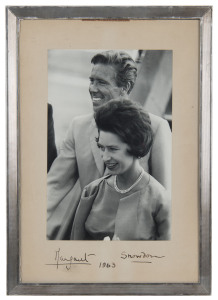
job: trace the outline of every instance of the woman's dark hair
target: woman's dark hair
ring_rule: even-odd
[[[109,50],[110,51],[105,51],[97,54],[92,58],[91,63],[95,64],[102,63],[100,64],[110,65],[114,66],[117,72],[116,77],[116,82],[118,87],[124,87],[129,95],[129,93],[130,93],[135,83],[135,82],[137,75],[137,69],[136,64],[129,54],[123,51],[119,51]]]
[[[111,100],[106,103],[98,108],[94,115],[95,120],[99,131],[104,131],[113,133],[119,136],[122,141],[127,144],[130,148],[129,153],[134,156],[138,158],[143,157],[148,153],[151,147],[153,140],[153,136],[149,114],[142,109],[141,107],[129,100],[120,99],[118,100]]]

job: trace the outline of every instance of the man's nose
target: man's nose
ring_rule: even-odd
[[[89,86],[89,91],[92,92],[97,92],[98,88],[97,90],[97,86],[95,82],[91,82]]]

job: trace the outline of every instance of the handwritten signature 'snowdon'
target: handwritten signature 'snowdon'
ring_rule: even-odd
[[[150,254],[143,252],[143,251],[137,254],[130,254],[125,251],[124,250],[121,254],[121,259],[126,260],[128,260],[134,263],[152,263],[152,259],[160,259],[166,257],[164,256],[159,256]]]

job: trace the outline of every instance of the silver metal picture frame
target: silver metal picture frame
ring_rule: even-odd
[[[211,289],[211,107],[212,97],[211,93],[212,27],[212,6],[143,6],[137,7],[113,6],[65,7],[44,6],[39,7],[31,6],[7,6],[6,11],[7,53],[7,295],[14,295],[211,295]],[[199,206],[198,217],[198,267],[199,273],[198,282],[163,282],[157,282],[135,283],[129,282],[123,283],[119,282],[107,283],[97,282],[73,283],[55,282],[44,283],[38,282],[23,282],[21,274],[21,263],[20,257],[22,233],[20,225],[20,207],[22,203],[21,193],[22,187],[22,181],[20,177],[22,167],[20,133],[20,80],[19,76],[20,68],[20,33],[22,20],[54,20],[58,22],[62,20],[99,20],[103,21],[116,20],[195,20],[199,21],[200,42],[199,47],[199,73],[198,122],[197,126],[199,134],[198,143],[198,172],[197,176],[198,186],[198,202]]]

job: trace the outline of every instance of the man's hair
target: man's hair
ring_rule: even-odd
[[[104,104],[98,108],[94,115],[95,120],[99,131],[103,131],[110,132],[119,136],[122,141],[127,144],[130,148],[129,153],[134,156],[138,158],[143,157],[148,153],[151,147],[153,140],[153,136],[149,114],[142,109],[141,107],[129,100],[121,99],[116,100],[111,100]]]
[[[129,54],[123,51],[118,51],[111,50],[96,54],[93,58],[92,57],[91,63],[95,64],[102,63],[100,64],[110,65],[114,66],[117,72],[116,77],[116,82],[118,87],[124,87],[127,91],[128,95],[130,93],[135,83],[135,82],[137,75],[137,68],[136,64]],[[129,82],[129,86],[128,88],[128,84]]]

